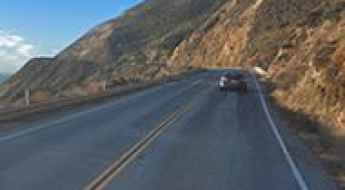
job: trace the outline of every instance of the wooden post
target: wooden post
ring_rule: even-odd
[[[26,89],[25,92],[25,100],[26,106],[29,106],[31,102],[30,103],[31,89]]]
[[[105,92],[107,89],[107,81],[105,79],[102,84],[103,91]]]

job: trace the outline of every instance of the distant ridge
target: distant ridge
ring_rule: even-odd
[[[4,73],[0,73],[0,84],[6,81],[10,76],[10,74]]]

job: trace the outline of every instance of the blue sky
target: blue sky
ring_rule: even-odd
[[[119,15],[125,10],[141,2],[142,0],[50,0],[0,0],[0,72],[13,72],[19,69],[30,58],[36,56],[49,56],[53,55],[71,43],[90,29],[100,23]]]

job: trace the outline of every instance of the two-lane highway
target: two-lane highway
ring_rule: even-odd
[[[251,91],[245,94],[237,93],[227,93],[218,91],[215,78],[219,77],[223,71],[214,71],[194,76],[186,80],[167,84],[140,92],[107,104],[62,117],[49,120],[41,124],[33,123],[24,123],[25,127],[21,127],[0,137],[0,190],[76,189],[165,190],[217,189],[252,190],[280,189],[285,190],[302,190],[276,137],[272,131],[265,111],[262,107],[260,97],[253,82],[249,77]],[[334,184],[327,179],[319,168],[307,166],[303,160],[295,159],[298,169],[307,185],[307,189],[324,190],[335,190]]]

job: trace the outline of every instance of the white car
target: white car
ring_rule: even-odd
[[[222,76],[219,81],[218,86],[219,84],[219,88],[221,91],[226,89],[224,88],[227,86],[225,86],[228,80],[227,77],[223,76]]]

